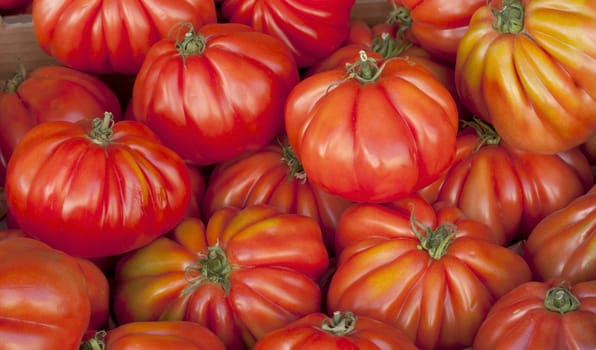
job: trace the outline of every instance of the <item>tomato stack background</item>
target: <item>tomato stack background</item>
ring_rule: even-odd
[[[436,0],[328,1],[252,1],[240,0],[134,1],[0,0],[0,15],[31,14],[36,47],[54,62],[33,67],[15,62],[15,75],[0,82],[0,179],[2,183],[0,250],[0,319],[0,349],[200,349],[596,349],[596,3],[592,1],[517,0],[444,2]]]

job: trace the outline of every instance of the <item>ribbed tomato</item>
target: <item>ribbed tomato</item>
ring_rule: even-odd
[[[283,213],[271,206],[257,205],[242,209],[227,207],[215,212],[205,226],[197,218],[187,218],[180,223],[172,235],[160,238],[142,248],[126,254],[118,263],[115,273],[113,300],[114,314],[118,323],[158,320],[183,320],[196,322],[209,328],[221,338],[228,349],[250,349],[260,337],[307,314],[321,310],[321,290],[317,283],[328,267],[328,256],[322,238],[320,227],[314,219],[303,215]]]
[[[114,122],[109,112],[103,118],[83,119],[79,122],[53,121],[39,124],[25,134],[16,148],[8,164],[6,182],[6,195],[9,211],[19,227],[26,233],[70,254],[81,257],[100,257],[120,254],[146,244],[171,230],[186,213],[189,205],[191,184],[187,166],[177,154],[162,144],[157,136],[144,124],[134,121],[124,121]]]

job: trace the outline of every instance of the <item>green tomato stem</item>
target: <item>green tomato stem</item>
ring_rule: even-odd
[[[357,319],[353,313],[348,311],[347,312],[335,311],[331,318],[325,318],[322,323],[321,328],[323,331],[327,332],[336,336],[343,336],[347,335],[354,330]]]
[[[551,288],[547,291],[544,303],[545,308],[552,312],[556,312],[562,314],[573,311],[578,310],[580,303],[576,296],[567,288],[562,285],[558,285],[558,286]]]
[[[80,344],[79,350],[105,350],[105,341],[106,331],[102,330],[97,332],[96,333],[94,337]]]
[[[519,0],[502,0],[502,4],[500,9],[495,9],[491,8],[494,17],[493,24],[493,28],[501,33],[516,34],[520,33],[524,27],[524,13],[525,11],[523,6]]]
[[[424,225],[416,219],[412,213],[410,216],[410,224],[412,230],[420,242],[418,249],[426,251],[432,259],[439,260],[445,255],[449,246],[452,242],[456,234],[456,229],[454,225],[450,224],[445,224],[441,225],[434,230]],[[422,235],[421,231],[422,231],[426,234]]]
[[[187,295],[193,293],[203,282],[208,282],[220,284],[224,290],[226,296],[229,294],[230,286],[229,276],[232,269],[231,265],[227,262],[227,257],[223,249],[216,245],[214,246],[208,247],[208,253],[202,257],[194,264],[188,266],[185,270],[185,275],[189,285],[180,293],[183,295]]]
[[[289,181],[297,180],[301,183],[306,183],[307,176],[301,163],[298,159],[295,153],[287,141],[288,140],[284,140],[278,139],[278,142],[282,150],[282,156],[281,160],[288,166],[289,170]]]
[[[412,46],[412,43],[404,39],[397,36],[393,39],[386,31],[380,35],[375,36],[371,45],[371,49],[381,55],[386,59],[400,56],[407,49]]]
[[[501,138],[494,129],[491,125],[482,120],[478,116],[473,116],[471,121],[466,120],[462,120],[461,123],[462,127],[472,127],[481,140],[479,144],[476,148],[477,151],[480,148],[485,145],[497,145],[501,142]]]
[[[27,73],[26,69],[20,61],[17,66],[17,69],[13,77],[7,80],[0,86],[0,90],[9,93],[16,93],[19,86],[25,81]]]
[[[115,123],[113,116],[111,112],[105,112],[103,118],[94,118],[92,122],[92,127],[88,135],[89,139],[95,143],[101,145],[105,145],[110,143],[113,133],[113,127]]]

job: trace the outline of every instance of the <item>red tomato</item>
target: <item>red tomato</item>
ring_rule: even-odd
[[[27,131],[41,122],[61,120],[75,122],[79,119],[101,117],[105,111],[112,111],[115,120],[120,120],[122,112],[118,98],[111,89],[100,80],[94,76],[65,67],[50,65],[42,66],[29,73],[25,72],[24,66],[20,65],[18,71],[12,79],[0,83],[0,149],[0,162],[6,165],[16,145]]]
[[[369,317],[359,317],[350,312],[343,312],[337,311],[330,317],[322,313],[312,313],[280,329],[270,332],[258,341],[253,349],[258,350],[283,349],[288,350],[310,350],[314,349],[337,350],[356,350],[360,349],[381,350],[416,350],[417,348],[410,339],[397,328]]]
[[[191,28],[181,42],[165,39],[152,46],[135,81],[132,100],[132,112],[136,119],[145,123],[158,133],[163,142],[192,164],[207,165],[231,159],[245,152],[258,149],[268,144],[283,128],[283,107],[290,89],[299,81],[298,72],[290,51],[281,41],[242,24],[218,23],[203,26],[196,35]]]
[[[404,59],[387,60],[380,67],[364,53],[360,59],[345,69],[335,69],[315,74],[301,81],[291,92],[286,105],[285,124],[289,142],[297,157],[302,164],[310,182],[328,192],[353,201],[387,202],[409,194],[433,182],[450,166],[454,156],[458,117],[456,105],[449,91],[423,66]]]
[[[199,219],[188,218],[181,222],[171,236],[158,239],[146,246],[124,256],[116,266],[113,300],[114,315],[120,324],[136,321],[167,320],[180,320],[193,321],[209,328],[221,338],[228,349],[249,349],[262,336],[307,314],[320,310],[321,292],[317,283],[328,266],[328,256],[323,243],[321,230],[313,218],[295,214],[286,214],[270,206],[258,205],[240,209],[228,207],[219,210],[212,215],[205,228]]]
[[[70,254],[82,257],[99,257],[119,254],[142,246],[173,228],[187,211],[190,199],[190,177],[185,163],[171,150],[161,144],[157,136],[142,123],[131,121],[115,122],[107,112],[105,118],[84,119],[77,123],[56,121],[39,124],[25,134],[16,148],[7,166],[6,194],[9,210],[20,228],[28,234]]]
[[[283,41],[291,50],[299,67],[305,67],[310,65],[316,60],[324,57],[340,46],[345,39],[348,32],[352,7],[355,0],[297,1],[263,0],[223,0],[221,6],[221,13],[228,22],[247,24],[259,31],[273,36]]]
[[[586,281],[596,280],[596,256],[594,247],[596,247],[596,184],[589,192],[578,197],[568,205],[548,215],[535,226],[524,245],[524,251],[525,257],[535,274],[535,279],[543,281],[558,277],[566,280],[573,284]]]
[[[459,221],[447,221],[452,215],[446,215],[441,222],[431,215],[426,204],[417,197],[399,202],[398,210],[378,204],[358,204],[347,210],[341,217],[336,234],[337,241],[342,243],[344,248],[340,250],[337,268],[328,287],[327,311],[351,310],[357,315],[371,317],[390,324],[404,331],[420,349],[460,349],[471,345],[477,330],[490,308],[497,299],[518,285],[531,279],[531,271],[522,257],[510,250],[492,242],[490,228],[478,222],[472,224],[469,220],[461,227]]]
[[[97,334],[95,338],[90,340],[83,344],[80,350],[131,350],[135,349],[154,350],[174,349],[179,350],[226,350],[220,339],[208,329],[194,322],[176,321],[156,321],[154,322],[133,322],[121,325],[106,332],[101,332]]]
[[[204,175],[198,167],[188,164],[187,165],[191,179],[191,195],[190,204],[186,215],[201,218],[201,203],[205,194],[206,188],[206,181]]]
[[[564,3],[548,0],[503,0],[496,2],[488,2],[475,13],[458,49],[455,74],[457,90],[463,103],[476,115],[492,124],[500,136],[514,147],[537,153],[558,153],[579,145],[596,133],[596,46],[593,39],[596,35],[596,1],[570,0]]]
[[[172,27],[180,23],[190,23],[196,27],[217,21],[214,0],[186,0],[182,1],[164,0],[124,0],[118,1],[96,0],[85,1],[61,0],[35,0],[32,11],[34,32],[40,47],[64,65],[83,71],[97,73],[120,73],[133,75],[137,73],[149,48],[157,41],[168,36]]]
[[[502,246],[510,243],[515,239],[525,239],[537,223],[553,211],[561,208],[580,195],[588,191],[594,183],[591,168],[585,157],[577,148],[556,154],[540,154],[524,151],[512,146],[500,138],[489,125],[475,120],[458,133],[456,159],[450,169],[434,184],[430,184],[431,190],[423,189],[426,199],[445,201],[460,208],[468,217],[485,223],[494,230]]]
[[[306,215],[316,220],[322,228],[325,245],[332,253],[335,228],[340,216],[351,203],[343,198],[326,193],[309,182],[292,152],[287,144],[280,145],[276,142],[258,151],[247,154],[229,161],[217,164],[210,175],[208,184],[202,204],[204,218],[208,218],[216,211],[227,206],[233,206],[241,208],[256,204],[266,204],[274,206],[283,212]]]
[[[539,282],[535,281],[524,283],[500,298],[492,308],[478,331],[474,343],[474,349],[514,349],[537,350],[584,349],[596,349],[596,284],[595,280],[578,283],[573,285],[567,281],[557,279],[546,282]]]
[[[443,0],[387,0],[389,4],[394,6],[393,10],[389,15],[389,21],[405,28],[410,37],[423,48],[434,56],[451,62],[455,62],[459,42],[468,30],[468,25],[475,11],[487,2],[484,0],[451,0],[447,2]]]
[[[87,284],[77,260],[63,252],[52,248],[38,240],[25,237],[14,237],[7,239],[0,239],[0,318],[0,331],[3,349],[77,350],[90,321],[90,304]]]

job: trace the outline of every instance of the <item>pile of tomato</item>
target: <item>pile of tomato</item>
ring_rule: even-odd
[[[81,350],[168,349],[330,349],[596,349],[596,1],[573,0],[380,1],[390,9],[377,24],[353,19],[354,0],[299,1],[235,0],[138,1],[0,0],[0,11],[31,11],[37,44],[59,63],[27,71],[20,65],[13,78],[0,82],[0,147],[3,227],[0,237],[0,349]]]

